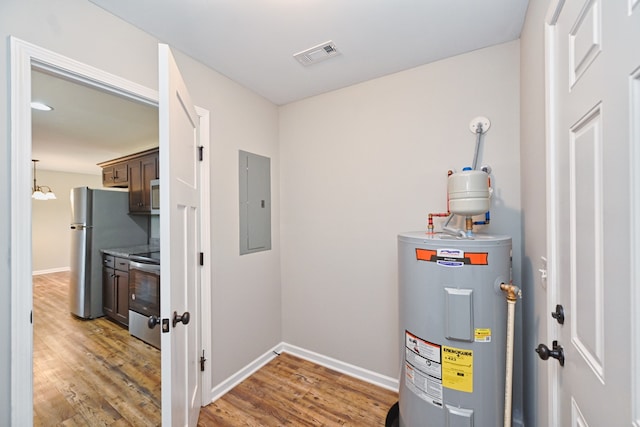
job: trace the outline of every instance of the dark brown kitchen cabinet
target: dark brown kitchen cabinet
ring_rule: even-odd
[[[129,188],[129,212],[137,214],[147,214],[151,212],[150,194],[151,188],[150,184],[152,180],[159,178],[159,148],[152,149],[97,164],[103,169],[103,186],[110,187]]]
[[[128,184],[128,165],[125,161],[121,163],[117,163],[103,168],[102,173],[103,186],[108,187],[126,187]]]
[[[128,300],[129,296],[129,260],[105,254],[103,257],[103,311],[106,316],[124,326],[128,326],[129,314]]]
[[[158,178],[158,154],[153,154],[129,161],[129,207],[129,211],[133,213],[149,213],[151,209],[150,191],[151,193],[150,181]]]

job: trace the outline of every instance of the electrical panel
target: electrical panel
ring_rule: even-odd
[[[240,255],[263,251],[271,249],[271,216],[270,171],[270,158],[239,150],[239,157],[240,235]]]

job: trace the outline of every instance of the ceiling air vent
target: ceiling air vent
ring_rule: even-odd
[[[340,54],[335,45],[332,41],[328,41],[293,55],[295,59],[303,65],[307,66],[332,57]]]

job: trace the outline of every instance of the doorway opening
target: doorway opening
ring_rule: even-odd
[[[10,268],[11,274],[11,368],[13,374],[10,381],[12,410],[11,415],[12,425],[22,425],[33,420],[33,338],[32,331],[33,288],[24,284],[32,284],[32,237],[31,232],[32,202],[30,188],[32,183],[31,168],[32,147],[31,108],[31,77],[32,69],[48,73],[150,105],[157,106],[159,94],[154,90],[10,36],[11,66],[10,108],[11,114],[11,160],[10,164],[11,218]],[[209,157],[205,156],[200,166],[200,197],[203,202],[201,212],[202,218],[209,218]],[[201,304],[209,304],[211,293],[211,267],[210,253],[204,253],[205,263],[201,270]],[[208,154],[209,145],[209,114],[207,110],[196,107],[200,123],[200,144]],[[202,349],[209,355],[211,351],[211,324],[209,310],[202,310],[203,314],[201,318]],[[209,364],[200,375],[203,390],[211,390],[211,369]],[[201,247],[210,248],[209,224],[204,220],[201,237]],[[202,393],[203,403],[208,397],[209,393]]]
[[[100,264],[101,254],[87,249],[98,242],[97,227],[109,227],[110,242],[118,241],[118,234],[131,243],[149,244],[151,239],[159,239],[159,220],[149,215],[128,215],[127,192],[119,188],[109,188],[119,194],[106,193],[102,181],[102,170],[96,163],[158,147],[158,108],[32,68],[31,73],[32,100],[38,100],[52,107],[51,111],[32,110],[32,158],[39,160],[41,180],[57,190],[57,200],[34,200],[32,207],[33,333],[34,425],[58,424],[70,420],[89,424],[99,420],[109,423],[122,419],[132,424],[160,425],[161,408],[160,373],[160,351],[132,337],[126,327],[127,315],[123,325],[107,320],[101,308],[102,287],[118,280],[123,284],[118,288],[125,293],[117,298],[127,314],[128,285],[124,280],[128,275],[126,262],[115,280],[113,272]],[[71,204],[68,196],[72,188],[85,187],[99,190],[82,192],[110,201],[103,212],[94,212],[90,219],[95,229],[70,231]],[[72,295],[87,301],[93,309],[79,316],[70,315],[69,302]],[[68,269],[74,265],[94,265],[86,270]],[[72,233],[94,237],[80,240],[70,238]],[[80,257],[90,264],[74,262]],[[123,218],[116,223],[113,218]]]

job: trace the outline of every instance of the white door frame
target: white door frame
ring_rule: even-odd
[[[11,210],[11,362],[11,425],[30,425],[33,421],[33,334],[31,318],[33,303],[32,282],[31,189],[31,71],[32,67],[80,82],[154,106],[158,106],[158,92],[154,90],[11,36],[10,40],[11,60],[10,106],[11,142],[10,172]],[[200,119],[201,144],[204,148],[205,155],[201,167],[201,227],[205,261],[201,276],[201,304],[205,305],[211,299],[210,212],[210,172],[208,151],[210,118],[207,110],[195,107]],[[201,311],[203,351],[211,358],[211,319],[209,307],[205,307]],[[203,391],[203,404],[211,403],[208,398],[211,387],[211,362],[200,375]]]
[[[555,49],[554,38],[557,19],[565,0],[551,0],[545,21],[545,84],[546,148],[546,192],[547,214],[546,220],[547,260],[547,305],[544,311],[550,313],[554,310],[558,295],[557,276],[557,219],[558,215],[557,194],[554,184],[557,180],[556,167],[557,161],[555,153],[556,139],[555,140],[556,119],[555,80],[553,71],[555,67]],[[559,423],[557,402],[559,401],[558,370],[560,366],[556,363],[548,363],[543,366],[547,369],[548,379],[547,402],[548,412],[547,425],[551,427],[557,427]],[[546,341],[556,339],[558,332],[558,323],[547,319],[547,332]]]
[[[566,0],[550,0],[545,21],[545,72],[546,160],[547,243],[548,273],[547,302],[546,313],[554,312],[557,301],[558,289],[557,266],[558,258],[556,237],[560,231],[556,229],[558,213],[557,194],[554,187],[557,161],[555,157],[556,136],[556,84],[554,76],[556,47],[555,42],[556,23]],[[632,427],[640,427],[640,340],[640,314],[637,309],[640,305],[640,224],[636,221],[631,221],[631,281],[630,285],[631,323],[631,359],[632,363],[630,376],[632,392],[631,401],[631,411]],[[631,137],[630,171],[631,175],[630,191],[631,209],[630,218],[640,218],[640,69],[636,69],[629,78]],[[548,374],[548,384],[547,397],[549,412],[546,425],[554,427],[559,425],[559,387],[558,383],[559,367],[557,363],[545,364]],[[558,337],[558,324],[554,321],[547,321],[547,341],[550,342]],[[629,0],[629,14],[639,12],[634,10],[640,4],[640,0]]]
[[[631,262],[631,302],[632,306],[631,315],[631,334],[632,338],[631,349],[632,370],[631,374],[632,382],[632,413],[633,427],[640,427],[640,314],[637,309],[640,305],[640,224],[632,219],[631,228],[631,252],[630,256]],[[632,97],[631,108],[631,154],[630,158],[631,186],[631,218],[640,218],[640,67],[630,77],[630,92]],[[630,0],[630,4],[636,6],[640,4],[637,0]],[[634,13],[640,13],[640,8]]]

